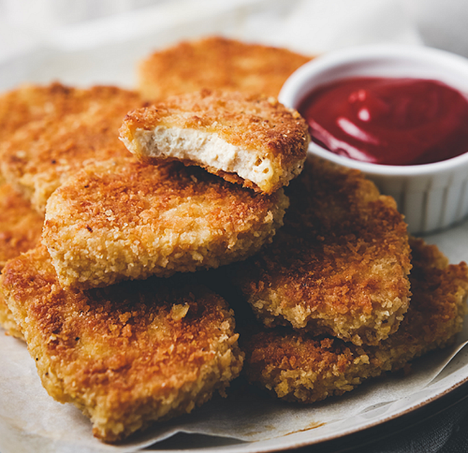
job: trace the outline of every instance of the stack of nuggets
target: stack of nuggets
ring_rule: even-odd
[[[431,350],[444,347],[454,342],[456,334],[462,330],[468,294],[468,266],[464,262],[451,266],[439,250],[407,235],[403,220],[391,198],[380,195],[375,186],[357,171],[344,169],[312,157],[301,176],[286,191],[292,202],[285,217],[285,224],[268,247],[246,262],[234,265],[229,269],[230,278],[249,303],[260,322],[248,322],[241,337],[241,345],[246,353],[244,369],[249,380],[285,400],[310,403],[351,390],[368,378],[403,368],[413,359]]]
[[[268,190],[266,194],[256,193],[225,181],[197,168],[185,167],[179,163],[166,163],[175,159],[171,154],[158,158],[152,157],[153,166],[146,162],[146,153],[142,156],[143,164],[130,159],[105,161],[85,168],[71,177],[50,197],[47,206],[43,238],[48,248],[61,283],[66,286],[94,287],[115,283],[123,279],[146,278],[151,275],[167,276],[179,271],[190,271],[216,267],[247,258],[271,240],[282,221],[288,202],[281,188],[302,168],[309,140],[306,123],[297,113],[277,103],[238,93],[228,95],[204,92],[169,99],[138,113],[140,126],[145,130],[153,128],[154,112],[176,111],[189,124],[176,122],[169,132],[151,132],[156,136],[160,133],[169,144],[168,150],[177,156],[188,146],[180,131],[189,128],[194,135],[201,131],[206,141],[206,124],[217,124],[223,117],[223,124],[210,133],[217,136],[226,129],[239,132],[226,138],[236,142],[237,161],[242,162],[242,156],[249,153],[253,144],[270,170],[264,180]],[[227,115],[222,107],[234,99],[234,107],[246,113],[241,117],[237,114]],[[291,130],[287,138],[275,131],[285,125]],[[248,128],[252,115],[261,126]],[[137,146],[152,145],[154,140],[144,140]],[[195,156],[199,150],[196,142],[190,148]],[[219,104],[220,115],[213,114]],[[127,137],[128,146],[135,144]],[[233,178],[221,172],[229,181]],[[186,109],[187,104],[194,108]]]
[[[228,386],[243,368],[250,381],[287,400],[309,403],[350,390],[365,379],[401,367],[426,351],[449,344],[462,325],[468,288],[467,264],[451,266],[437,249],[407,236],[406,227],[392,199],[384,196],[360,174],[311,158],[304,166],[308,137],[305,121],[267,96],[276,96],[288,75],[311,58],[287,51],[214,37],[180,44],[150,56],[140,67],[140,96],[158,103],[147,107],[138,94],[107,86],[81,90],[54,84],[48,87],[24,87],[4,95],[0,118],[4,133],[0,138],[0,160],[4,176],[26,199],[6,185],[0,201],[16,197],[33,230],[26,236],[19,227],[10,235],[17,246],[5,255],[6,264],[1,278],[0,323],[14,335],[25,339],[45,388],[57,401],[73,403],[92,419],[94,435],[108,443],[120,440],[158,420],[188,412]],[[223,298],[203,284],[195,270],[220,267],[249,303],[260,322],[245,323],[239,347],[233,313]],[[20,212],[5,209],[6,222]],[[134,158],[117,138],[120,125],[120,137]],[[5,222],[0,227],[7,238]],[[42,240],[38,233],[44,222]]]
[[[35,209],[43,213],[48,199],[55,189],[68,177],[93,160],[127,156],[128,152],[118,139],[118,129],[124,116],[129,110],[145,105],[136,93],[114,87],[98,86],[87,89],[70,88],[56,83],[46,87],[22,87],[6,94],[0,100],[0,104],[9,106],[13,113],[0,118],[7,126],[9,131],[0,143],[1,170],[4,177],[12,186],[30,200]]]
[[[350,171],[319,159],[309,158],[304,172],[291,186],[288,191],[291,202],[284,224],[270,247],[264,249],[250,261],[236,268],[234,278],[256,313],[268,327],[276,325],[290,325],[294,328],[319,334],[329,334],[356,344],[376,344],[396,331],[409,305],[410,288],[408,277],[411,268],[407,229],[403,219],[398,212],[393,198],[381,195],[373,183],[367,180],[358,171]]]
[[[8,261],[29,250],[35,247],[39,244],[44,220],[44,216],[33,210],[30,203],[20,194],[13,189],[9,184],[4,183],[0,185],[0,272]],[[12,335],[19,338],[24,338],[18,326],[1,293],[0,294],[0,324]]]
[[[153,165],[135,160],[118,139],[118,129],[126,112],[142,105],[137,95],[109,87],[79,91],[61,86],[67,106],[58,116],[58,108],[49,112],[45,104],[54,104],[53,97],[45,97],[42,114],[21,124],[2,143],[1,157],[2,169],[8,180],[32,202],[41,226],[45,215],[42,238],[28,244],[29,251],[6,262],[1,279],[7,320],[2,325],[25,340],[46,391],[60,402],[72,402],[92,419],[94,434],[106,442],[118,441],[160,419],[187,412],[208,400],[215,391],[222,392],[241,371],[244,355],[238,347],[233,315],[223,298],[179,273],[220,266],[252,255],[271,239],[281,225],[288,202],[280,183],[266,195],[228,182],[201,169],[176,162],[157,162]],[[273,146],[274,155],[289,154],[294,143],[295,161],[285,160],[279,171],[294,176],[302,166],[309,138],[305,122],[296,113],[264,98],[232,94],[247,109],[261,100],[262,106],[282,114],[262,129],[273,128],[285,120],[296,127],[290,142],[272,136],[265,147]],[[49,94],[59,89],[55,86],[36,90]],[[20,97],[21,89],[6,95]],[[60,263],[59,254],[70,261]]]
[[[97,86],[90,89],[78,89],[55,83],[47,86],[24,85],[0,96],[0,164],[3,178],[8,182],[1,187],[0,199],[3,206],[0,222],[2,238],[2,268],[7,259],[13,258],[38,244],[44,220],[45,205],[49,196],[66,177],[96,158],[126,155],[127,151],[116,136],[123,115],[130,109],[144,105],[137,94],[114,87]],[[23,336],[3,299],[0,303],[0,322],[13,335],[19,337]]]
[[[269,389],[275,388],[277,396],[296,401],[311,402],[351,389],[368,377],[380,375],[385,371],[398,369],[425,352],[452,342],[456,333],[461,330],[467,293],[468,274],[464,264],[448,268],[441,253],[413,240],[414,254],[426,254],[427,262],[416,260],[413,276],[410,286],[411,252],[406,226],[392,198],[380,195],[375,185],[356,172],[347,170],[311,157],[302,175],[285,190],[292,202],[285,216],[285,224],[274,237],[273,241],[252,258],[227,268],[230,279],[248,301],[256,315],[269,330],[253,335],[250,327],[242,342],[247,352],[245,371],[251,381]],[[184,119],[175,119],[172,111],[149,110],[128,115],[120,132],[129,149],[142,160],[180,159],[189,165],[198,164],[219,175],[223,170],[220,166],[214,169],[204,143],[198,148],[189,145],[189,151],[201,150],[190,155],[183,146],[175,151],[163,139],[159,141],[153,137],[161,131],[174,136],[173,127],[190,127]],[[289,366],[287,348],[290,336],[300,342],[323,341],[330,364],[336,359],[340,366],[322,375],[323,362],[313,360],[318,350],[296,350]],[[443,274],[437,278],[450,300],[444,304],[443,291],[430,291],[425,287],[434,277],[435,268]],[[350,360],[350,371],[346,368],[339,347],[358,350]],[[436,334],[416,338],[424,322],[431,326]],[[159,55],[155,55],[144,65],[158,64]],[[178,133],[180,141],[191,141],[191,137]],[[409,312],[412,285],[414,294],[414,305]],[[255,183],[249,186],[258,189],[261,184]],[[300,333],[293,335],[291,327]]]
[[[411,243],[413,256],[413,267],[410,279],[412,290],[411,304],[398,330],[377,345],[356,345],[330,336],[318,337],[306,332],[295,332],[288,328],[266,330],[254,325],[244,339],[243,348],[246,353],[245,369],[250,381],[259,385],[278,397],[289,401],[312,403],[334,395],[340,395],[351,390],[368,378],[379,376],[388,371],[395,371],[406,367],[410,361],[432,350],[446,347],[454,342],[456,334],[461,331],[466,310],[466,302],[468,291],[468,268],[464,262],[459,265],[449,265],[446,259],[435,246],[429,246],[422,241],[413,239]]]

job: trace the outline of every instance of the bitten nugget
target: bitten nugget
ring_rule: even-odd
[[[0,187],[0,272],[9,259],[17,257],[21,253],[36,247],[40,240],[44,217],[33,210],[29,202],[8,184],[2,184]],[[8,307],[0,293],[0,324],[9,334],[22,339],[22,335]]]
[[[140,64],[138,76],[139,80],[139,90],[146,99],[155,100],[160,100],[170,95],[175,95],[197,91],[206,88],[228,91],[240,91],[277,97],[284,82],[294,71],[307,62],[312,58],[298,54],[285,49],[256,44],[246,43],[220,37],[209,37],[192,41],[182,42],[163,50],[155,52]]]
[[[148,426],[152,421],[188,412],[209,399],[216,390],[223,392],[231,380],[239,374],[244,358],[238,347],[232,312],[221,297],[201,286],[165,279],[152,279],[142,282],[126,282],[117,286],[84,292],[63,290],[59,284],[45,247],[39,247],[7,263],[1,278],[2,290],[9,306],[26,339],[31,356],[36,362],[38,372],[45,388],[52,397],[63,403],[71,401],[91,419],[95,436],[105,441],[114,442]]]
[[[406,225],[397,210],[395,201],[390,197],[381,195],[375,185],[357,171],[348,170],[330,163],[311,157],[300,177],[291,183],[287,191],[291,203],[281,228],[271,244],[247,262],[234,267],[232,271],[233,281],[242,291],[258,317],[268,326],[291,325],[294,329],[329,334],[356,344],[376,344],[395,331],[408,307],[410,292],[408,276],[411,266]]]
[[[39,111],[50,109],[56,112],[21,126],[6,140],[0,143],[0,159],[1,169],[6,180],[32,202],[34,208],[40,212],[44,212],[47,199],[54,190],[70,175],[74,173],[86,163],[93,159],[102,160],[118,156],[127,156],[128,152],[118,139],[118,130],[125,115],[128,111],[144,105],[136,94],[114,87],[97,86],[86,90],[67,88],[56,85],[55,89],[50,89],[50,100],[46,89],[37,102]],[[24,108],[23,102],[14,103],[15,98],[11,102],[12,116],[20,116]],[[60,94],[59,103],[55,101],[57,90]]]
[[[48,248],[62,285],[85,288],[109,285],[123,279],[143,279],[152,275],[169,276],[177,272],[191,272],[198,269],[213,268],[249,257],[270,240],[281,225],[288,200],[281,190],[270,196],[263,196],[218,178],[197,167],[187,167],[175,162],[157,166],[145,165],[130,158],[99,163],[89,166],[67,180],[49,199],[43,233],[43,242]]]
[[[232,182],[239,182],[243,185],[265,193],[270,194],[287,184],[302,171],[310,138],[307,124],[297,111],[286,108],[275,99],[235,92],[217,92],[203,89],[203,91],[170,98],[154,106],[130,112],[126,117],[120,130],[120,137],[129,150],[141,160],[152,163],[164,160],[179,160],[189,165],[197,165]]]
[[[462,329],[468,291],[468,266],[463,262],[458,265],[448,265],[446,259],[436,247],[426,245],[420,240],[413,240],[413,269],[410,277],[413,294],[410,307],[398,331],[376,346],[358,346],[331,338],[316,339],[305,333],[296,333],[278,328],[272,331],[265,331],[252,335],[245,344],[246,356],[245,370],[250,380],[269,390],[278,397],[290,401],[310,403],[351,390],[368,378],[378,376],[387,371],[394,371],[402,368],[411,360],[431,350],[444,347],[453,342],[457,333]]]

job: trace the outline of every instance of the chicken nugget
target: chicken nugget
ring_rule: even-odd
[[[44,216],[32,209],[30,202],[8,184],[0,184],[0,271],[8,260],[16,257],[21,253],[30,249],[36,247],[40,238],[44,221]]]
[[[410,361],[431,350],[445,347],[453,342],[457,333],[462,329],[468,291],[468,266],[463,262],[458,265],[449,265],[444,255],[434,246],[425,245],[422,240],[413,240],[411,244],[413,251],[413,267],[410,278],[413,292],[410,307],[398,331],[376,346],[358,346],[331,338],[314,338],[310,333],[296,333],[280,328],[269,331],[265,330],[250,336],[245,345],[246,358],[245,369],[250,381],[264,387],[280,398],[290,401],[309,403],[322,400],[328,396],[339,395],[351,390],[368,378],[375,377],[389,371],[395,371],[404,367]]]
[[[185,41],[163,50],[155,52],[143,61],[139,67],[138,77],[139,90],[143,97],[152,101],[159,100],[171,95],[176,95],[198,91],[204,88],[229,91],[240,91],[277,97],[283,84],[293,72],[312,58],[292,52],[287,49],[242,42],[217,36],[190,41]]]
[[[92,420],[94,435],[105,442],[118,441],[158,420],[189,412],[195,407],[207,401],[215,391],[224,392],[230,381],[238,375],[242,366],[243,356],[237,345],[233,314],[221,297],[202,286],[179,280],[153,279],[142,282],[125,282],[119,285],[90,291],[66,290],[61,288],[45,247],[38,247],[7,263],[1,278],[1,290],[23,333],[43,384],[48,393],[59,402],[71,402]]]
[[[397,209],[393,198],[381,195],[375,185],[357,171],[343,168],[310,156],[303,173],[286,189],[292,203],[284,218],[284,224],[271,244],[247,262],[234,266],[231,272],[233,281],[245,296],[258,317],[268,326],[289,325],[298,330],[306,330],[315,334],[326,333],[356,344],[376,344],[395,331],[408,307],[410,292],[408,276],[411,266],[406,224]]]
[[[8,260],[16,257],[22,253],[37,246],[40,240],[41,233],[44,220],[44,216],[39,214],[33,209],[28,201],[8,184],[2,184],[0,187],[0,272]],[[8,307],[0,293],[0,325],[10,334],[18,338],[22,338],[22,335]]]
[[[55,90],[51,90],[51,102],[46,94],[41,98],[44,104],[40,109],[47,110],[47,105],[60,104],[55,109],[57,114],[45,115],[40,119],[21,126],[7,139],[0,144],[0,159],[1,169],[6,180],[32,202],[33,207],[43,214],[48,197],[68,176],[74,173],[86,163],[94,159],[102,160],[118,156],[129,156],[128,152],[118,138],[118,130],[125,115],[128,111],[144,105],[135,93],[114,87],[97,86],[89,89],[63,89],[60,99],[63,103],[53,102]],[[15,113],[16,105],[13,101],[11,107]],[[19,102],[18,111],[23,108]]]
[[[85,168],[67,180],[49,199],[43,233],[43,242],[48,248],[61,285],[85,288],[109,285],[123,279],[143,279],[152,275],[169,276],[177,272],[191,272],[198,269],[213,268],[246,258],[257,251],[270,240],[281,225],[288,201],[282,189],[271,196],[260,195],[212,175],[197,167],[186,167],[177,162],[158,165],[146,165],[130,158],[96,163]]]
[[[297,111],[286,108],[275,99],[256,95],[247,95],[236,92],[216,92],[208,90],[170,98],[154,106],[130,112],[125,118],[120,131],[120,137],[130,151],[140,160],[151,163],[167,160],[178,160],[188,165],[198,165],[210,172],[218,175],[231,182],[238,182],[255,190],[270,194],[287,184],[302,171],[310,138],[307,124]]]
[[[84,96],[84,90],[80,90],[57,83],[54,83],[44,86],[29,84],[23,84],[18,88],[7,92],[0,95],[0,142],[7,140],[21,127],[35,121],[42,120],[47,117],[60,118],[62,115],[77,111],[81,106]]]

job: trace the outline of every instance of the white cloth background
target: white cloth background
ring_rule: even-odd
[[[468,40],[466,36],[466,25],[468,21],[468,1],[462,0],[231,0],[0,0],[0,60],[45,46],[61,49],[76,49],[112,42],[117,42],[154,35],[160,30],[189,21],[208,19],[223,11],[235,16],[231,23],[222,22],[223,29],[219,30],[214,24],[204,23],[204,29],[209,33],[217,31],[247,39],[288,46],[307,53],[316,53],[352,45],[387,41],[430,45],[468,56]],[[201,26],[195,34],[204,34]],[[193,34],[194,30],[190,28],[186,34]]]

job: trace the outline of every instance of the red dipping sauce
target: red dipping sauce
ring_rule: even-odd
[[[468,151],[468,99],[460,92],[439,81],[407,78],[398,79],[390,78],[359,78],[340,80],[321,87],[314,91],[303,101],[298,110],[308,122],[312,140],[334,153],[365,162],[390,165],[410,165],[430,163],[445,160],[459,155]]]

